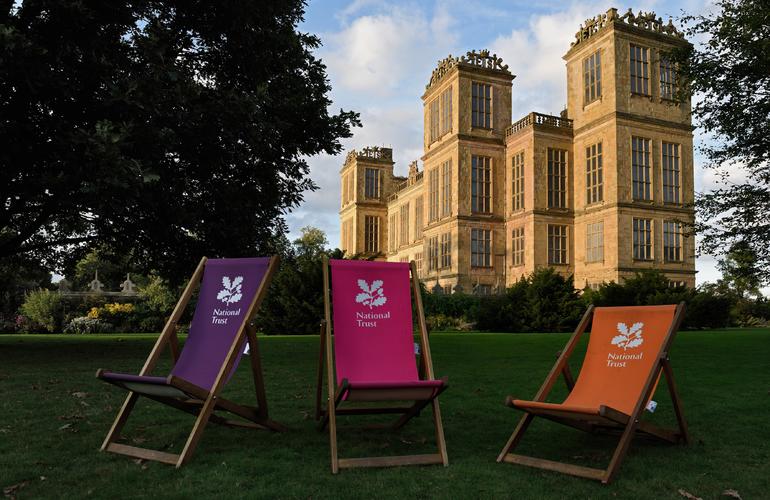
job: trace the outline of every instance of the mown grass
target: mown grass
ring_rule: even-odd
[[[152,346],[153,336],[123,335],[97,336],[0,336],[0,489],[21,485],[7,493],[22,498],[58,498],[63,497],[134,498],[365,498],[680,498],[679,488],[702,498],[718,498],[725,489],[736,489],[744,499],[769,497],[770,481],[770,330],[749,329],[679,333],[671,357],[694,442],[690,447],[635,441],[615,483],[607,486],[577,478],[494,462],[520,414],[501,405],[507,393],[530,399],[553,364],[555,352],[566,343],[567,334],[433,334],[432,345],[436,375],[449,375],[450,389],[441,397],[450,466],[345,470],[335,477],[330,473],[328,433],[318,433],[312,420],[318,337],[265,337],[261,342],[271,417],[291,427],[284,435],[209,425],[192,463],[178,470],[164,464],[146,463],[97,451],[125,394],[94,379],[97,367],[136,372]],[[398,433],[361,430],[362,425],[389,417],[343,418],[340,423],[340,452],[342,457],[434,452],[434,442],[429,410]],[[548,422],[535,421],[519,449],[523,453],[598,467],[606,465],[614,444],[613,438],[592,436]],[[191,427],[191,417],[146,400],[135,411],[125,434],[133,444],[178,451]],[[253,405],[253,391],[245,363],[227,388],[227,396]],[[656,396],[658,411],[649,417],[661,423],[674,423],[666,389],[662,383]],[[563,396],[565,390],[559,385],[553,399]]]

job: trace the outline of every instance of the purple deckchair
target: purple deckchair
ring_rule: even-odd
[[[320,420],[319,430],[329,424],[333,473],[337,473],[339,468],[420,464],[448,464],[439,406],[437,398],[447,387],[447,379],[434,379],[427,332],[414,264],[342,260],[324,260],[324,277],[325,319],[321,329],[321,347],[315,417]],[[385,413],[402,415],[390,426],[395,429],[402,427],[428,404],[432,404],[438,453],[433,454],[345,459],[337,458],[336,415]],[[417,364],[413,339],[412,294],[415,300],[420,329],[421,351],[419,371]],[[328,400],[323,410],[322,393],[324,354],[327,368]],[[331,300],[329,296],[329,269],[331,265]],[[411,403],[407,405],[395,405],[398,401]],[[332,324],[334,333],[333,352],[332,347]],[[378,407],[371,403],[385,403]]]
[[[268,284],[277,265],[277,257],[230,259],[208,259],[204,257],[189,282],[139,375],[112,372],[101,369],[97,371],[97,378],[127,390],[129,394],[100,450],[181,466],[189,460],[206,425],[209,420],[226,425],[260,428],[282,431],[284,427],[268,418],[267,407],[257,340],[251,321],[266,293]],[[181,453],[174,454],[130,446],[116,442],[125,423],[139,395],[158,401],[197,416],[193,429]],[[244,406],[222,398],[219,394],[234,372],[242,355],[247,337],[250,348],[250,358],[258,403],[257,407]],[[176,327],[197,283],[200,282],[200,292],[188,337],[181,354],[177,354]],[[169,376],[163,377],[150,375],[158,360],[163,349],[167,344],[171,347],[174,365]],[[214,413],[218,410],[227,411],[246,420],[230,420]]]

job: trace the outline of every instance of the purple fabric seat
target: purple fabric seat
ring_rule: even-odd
[[[229,350],[237,335],[247,312],[266,274],[270,261],[269,257],[257,258],[225,259],[209,259],[206,264],[199,295],[187,340],[179,358],[173,368],[170,375],[183,380],[200,388],[204,391],[210,391],[225,363]],[[192,395],[172,385],[171,377],[127,374],[100,370],[97,375],[101,380],[134,392],[154,396],[188,398]],[[236,369],[243,353],[240,349],[232,369],[227,377],[228,381]]]

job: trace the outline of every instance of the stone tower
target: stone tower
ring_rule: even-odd
[[[387,209],[386,199],[395,181],[402,180],[393,176],[392,148],[368,147],[358,151],[350,151],[340,172],[341,178],[341,207],[340,211],[341,231],[341,240],[340,247],[348,255],[358,255],[376,256],[385,259],[385,242],[388,236],[388,228],[386,223]]]
[[[452,292],[458,284],[467,292],[474,290],[488,294],[493,288],[504,284],[505,238],[503,227],[505,145],[503,139],[511,117],[511,89],[513,77],[500,58],[484,50],[468,52],[465,56],[444,58],[433,72],[422,97],[424,114],[424,167],[421,177],[410,184],[411,175],[389,199],[389,226],[401,228],[400,234],[391,236],[388,251],[389,260],[416,260],[422,278],[433,289],[438,285],[445,292]]]
[[[676,101],[675,70],[665,57],[667,51],[687,43],[670,22],[666,25],[652,13],[633,14],[631,10],[620,16],[615,8],[586,21],[566,55],[569,118],[573,119],[574,183],[574,270],[576,287],[613,280],[617,282],[641,269],[656,268],[666,273],[670,280],[694,286],[694,238],[684,238],[684,224],[693,222],[693,140],[689,102]]]

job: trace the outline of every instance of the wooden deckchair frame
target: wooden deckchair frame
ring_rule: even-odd
[[[373,467],[438,464],[448,465],[448,458],[439,403],[437,393],[431,400],[418,400],[412,406],[352,407],[339,407],[348,388],[348,380],[343,380],[336,387],[332,338],[332,325],[329,268],[329,258],[323,257],[323,274],[325,319],[320,326],[320,343],[316,401],[316,419],[320,421],[318,427],[320,432],[328,423],[330,440],[332,473],[337,474],[340,468]],[[395,430],[401,428],[412,418],[418,415],[429,403],[431,404],[438,452],[434,454],[427,454],[375,457],[349,458],[339,458],[337,440],[337,415],[386,414],[401,414],[400,418],[387,427]],[[420,358],[419,375],[421,379],[434,380],[434,375],[427,326],[425,321],[422,301],[415,264],[413,260],[410,264],[412,291],[417,311],[420,334]],[[323,409],[322,394],[324,364],[326,369],[328,396],[326,403],[326,410]]]
[[[596,480],[608,484],[614,479],[634,437],[639,436],[653,437],[673,443],[689,444],[690,436],[683,414],[682,404],[675,383],[669,357],[670,346],[684,316],[685,303],[681,302],[676,308],[674,316],[655,361],[632,412],[628,415],[601,405],[599,415],[588,415],[563,411],[553,411],[528,408],[497,458],[497,462],[506,462],[544,469]],[[607,469],[592,468],[511,453],[519,443],[535,415],[589,432],[600,431],[617,431],[622,433]],[[560,375],[564,376],[569,392],[575,384],[568,365],[569,358],[593,317],[594,307],[590,305],[532,402],[544,402]],[[659,378],[665,375],[679,430],[675,431],[663,429],[641,420],[646,405],[652,396]],[[509,395],[505,405],[513,407],[512,399]]]
[[[249,307],[211,389],[207,390],[172,375],[167,378],[168,384],[191,396],[188,400],[150,395],[130,391],[104,441],[100,450],[174,465],[178,468],[189,461],[196,448],[208,421],[234,427],[243,427],[267,429],[275,431],[285,431],[286,427],[268,418],[268,409],[259,348],[255,329],[252,320],[266,294],[271,278],[278,266],[278,258],[272,255],[265,275]],[[176,408],[196,416],[195,422],[181,453],[175,454],[117,443],[121,432],[140,395]],[[203,257],[195,270],[140,372],[141,376],[150,375],[166,346],[170,347],[174,364],[178,360],[179,352],[177,332],[179,321],[196,287],[200,285],[208,258]],[[254,381],[257,407],[240,405],[219,396],[244,345],[245,338],[249,341],[251,369]],[[215,414],[219,410],[226,411],[247,420],[245,421],[228,419]]]

